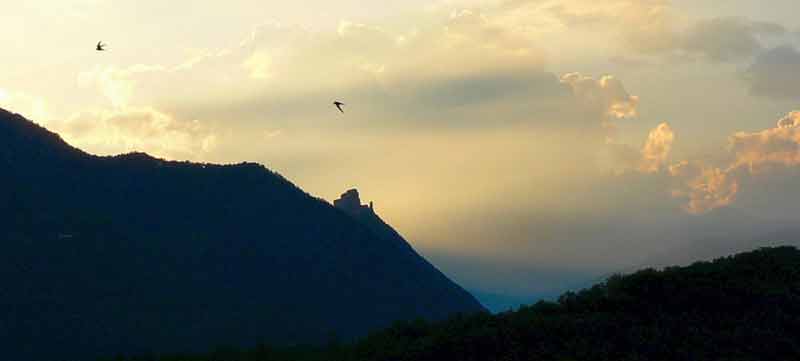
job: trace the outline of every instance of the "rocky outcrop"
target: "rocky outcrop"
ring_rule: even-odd
[[[374,207],[372,202],[367,205],[362,205],[359,193],[357,189],[350,189],[341,195],[340,198],[334,201],[334,206],[337,208],[354,217],[359,217],[365,214],[374,213]]]

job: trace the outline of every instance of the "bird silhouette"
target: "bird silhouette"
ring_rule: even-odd
[[[344,103],[337,101],[333,102],[333,103],[341,113],[344,113],[344,110],[342,108],[343,105],[345,105]]]
[[[105,48],[106,44],[103,44],[101,40],[100,42],[97,43],[96,47],[96,51],[105,51]]]

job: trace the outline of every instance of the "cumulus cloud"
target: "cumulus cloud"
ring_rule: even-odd
[[[731,205],[735,201],[744,181],[754,177],[766,176],[775,171],[800,165],[800,112],[794,111],[778,121],[775,127],[756,132],[738,132],[731,136],[729,142],[729,152],[731,159],[729,163],[721,167],[710,166],[700,162],[684,161],[670,166],[670,174],[681,182],[681,186],[673,192],[674,196],[688,199],[687,210],[692,213],[704,213],[714,209]]]
[[[219,58],[225,54],[207,52],[175,66],[151,65],[138,64],[125,68],[110,66],[99,66],[79,74],[79,86],[95,88],[109,102],[108,107],[95,106],[81,110],[62,119],[47,119],[48,125],[58,132],[72,144],[98,154],[109,155],[138,151],[147,152],[159,157],[184,160],[201,160],[216,148],[218,137],[206,121],[178,116],[161,109],[155,99],[159,97],[159,90],[168,84],[181,83],[178,79],[190,75],[196,65]],[[256,68],[247,70],[258,76],[265,69]],[[182,91],[197,90],[178,87]]]
[[[117,107],[86,109],[62,118],[56,116],[48,110],[47,102],[42,98],[22,93],[15,93],[0,89],[0,107],[16,112],[57,132],[72,145],[103,155],[111,155],[136,151],[147,151],[157,156],[175,159],[185,159],[198,160],[213,150],[217,144],[218,139],[213,130],[197,120],[185,121],[149,106],[128,106],[118,102]],[[108,93],[113,102],[123,98],[115,98],[118,92]]]
[[[667,162],[671,151],[675,136],[673,131],[668,123],[661,123],[649,133],[647,140],[641,152],[642,156],[641,163],[639,167],[640,171],[648,173],[655,173],[660,171]]]
[[[611,160],[608,166],[616,175],[623,175],[633,173],[653,174],[660,173],[667,168],[672,147],[675,137],[673,130],[668,123],[665,122],[660,124],[649,132],[648,136],[642,147],[638,149],[632,146],[615,142],[612,138],[608,138],[605,148],[610,154]]]
[[[91,149],[98,153],[111,155],[136,151],[147,151],[157,156],[175,159],[201,159],[204,154],[214,150],[217,143],[217,136],[209,129],[197,121],[184,121],[176,119],[170,115],[149,107],[132,107],[109,110],[88,110],[77,113],[65,121],[52,123],[53,127],[69,142],[79,147]]]
[[[745,73],[744,77],[750,88],[751,93],[755,95],[760,96],[782,99],[795,99],[800,97],[800,57],[800,53],[795,48],[788,46],[782,46],[767,51],[758,56],[753,63]]]
[[[673,197],[687,199],[684,209],[688,212],[694,214],[703,214],[715,209],[731,205],[736,199],[739,188],[739,180],[731,169],[724,170],[716,167],[707,166],[701,162],[682,161],[669,167],[670,174],[681,181],[683,185],[672,191]]]
[[[597,79],[577,73],[569,73],[561,77],[561,82],[569,86],[575,96],[582,105],[603,115],[609,120],[616,119],[636,117],[638,113],[639,98],[628,93],[621,81],[611,76],[607,75]]]
[[[753,133],[741,132],[734,134],[730,140],[730,147],[735,157],[734,168],[745,167],[752,173],[758,173],[764,171],[768,171],[771,166],[784,166],[788,167],[800,165],[800,112],[794,111],[778,121],[776,127]]]

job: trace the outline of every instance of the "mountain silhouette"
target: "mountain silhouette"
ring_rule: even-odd
[[[443,321],[427,322],[421,320],[401,322],[351,343],[332,343],[327,347],[272,347],[266,345],[246,350],[220,348],[210,353],[122,359],[103,359],[110,361],[196,361],[223,360],[227,361],[340,360],[356,361],[529,360],[639,361],[732,360],[799,360],[800,354],[800,250],[787,246],[761,249],[681,267],[672,266],[659,270],[645,269],[624,275],[615,275],[602,282],[578,292],[567,292],[553,301],[541,301],[531,305],[493,315],[486,313],[456,316]]]
[[[471,313],[485,310],[474,298],[431,265],[373,212],[354,213],[309,195],[279,175],[258,164],[215,165],[168,161],[137,153],[108,157],[93,156],[70,146],[58,136],[18,115],[0,109],[0,318],[0,345],[5,359],[20,361],[74,360],[91,359],[101,355],[201,351],[220,345],[247,347],[262,342],[280,344],[325,342],[334,337],[348,340],[401,319],[442,319],[457,313]]]

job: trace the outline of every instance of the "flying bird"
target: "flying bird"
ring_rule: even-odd
[[[337,101],[336,101],[333,103],[341,113],[344,113],[344,110],[342,108],[343,105],[345,105],[344,103]]]
[[[103,44],[101,40],[100,42],[97,43],[96,47],[96,51],[105,51],[105,46],[108,44]]]

